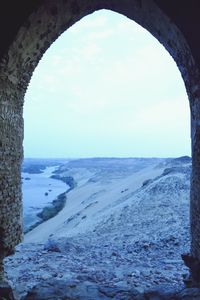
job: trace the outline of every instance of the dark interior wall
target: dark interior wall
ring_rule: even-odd
[[[166,15],[168,15],[172,22],[176,24],[185,37],[192,51],[194,58],[200,67],[200,52],[198,46],[200,47],[200,35],[198,34],[200,26],[200,4],[198,0],[192,0],[188,1],[180,0],[173,1],[175,0],[155,0],[155,3],[164,11]]]
[[[0,7],[0,36],[1,40],[0,47],[0,57],[5,53],[12,42],[18,31],[21,26],[25,24],[28,17],[34,10],[36,10],[43,0],[19,0],[15,1],[9,0],[5,1],[5,0],[1,2]]]
[[[198,0],[182,1],[184,0],[154,0],[155,2],[164,12],[177,26],[185,36],[192,50],[193,55],[200,66],[200,52],[196,46],[199,45],[200,47],[200,35],[194,33],[197,33],[197,28],[200,28],[200,6]],[[1,6],[0,13],[0,36],[1,40],[0,47],[0,57],[4,54],[11,43],[17,32],[21,26],[26,24],[27,19],[29,15],[41,5],[46,0],[15,0],[17,1],[9,0],[3,0],[0,5]],[[56,2],[55,0],[48,0],[47,2],[52,4]],[[137,1],[142,3],[142,0]],[[82,0],[83,2],[86,0]]]

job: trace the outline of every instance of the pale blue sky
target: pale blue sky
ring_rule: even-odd
[[[59,37],[46,52],[35,71],[26,94],[24,115],[25,125],[25,132],[24,147],[25,157],[95,157],[99,156],[138,157],[166,157],[186,155],[190,155],[190,129],[189,104],[182,78],[174,61],[163,47],[152,35],[136,23],[121,15],[108,11],[102,10],[84,18],[73,26]]]

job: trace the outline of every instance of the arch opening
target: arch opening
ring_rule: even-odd
[[[103,106],[105,106],[106,109],[103,110],[103,114],[101,115],[101,119],[103,119],[105,124],[105,119],[103,119],[103,116],[105,115],[106,110],[110,109],[108,117],[111,117],[111,104],[113,106],[115,105],[116,108],[117,104],[121,103],[121,95],[119,99],[116,99],[118,95],[120,94],[124,96],[125,92],[127,92],[127,86],[133,84],[133,78],[136,82],[135,84],[138,87],[139,86],[137,96],[131,95],[131,101],[124,105],[129,105],[129,112],[131,111],[131,115],[133,115],[132,119],[137,119],[134,117],[134,110],[138,109],[137,106],[135,107],[130,105],[130,102],[135,103],[136,101],[142,102],[142,98],[148,97],[147,102],[140,103],[140,106],[147,106],[147,103],[150,102],[149,98],[157,97],[164,97],[165,98],[163,94],[167,94],[168,90],[170,90],[171,93],[171,87],[178,85],[178,79],[177,80],[174,79],[177,77],[177,72],[175,72],[175,75],[173,75],[171,73],[174,72],[173,66],[171,70],[168,65],[169,69],[167,70],[165,69],[165,75],[164,75],[163,81],[166,83],[161,87],[161,83],[158,83],[160,77],[160,74],[162,74],[164,67],[165,67],[172,62],[170,61],[170,58],[166,58],[165,64],[162,65],[162,61],[165,59],[164,56],[161,56],[159,61],[160,61],[159,68],[156,68],[155,64],[156,62],[152,61],[152,58],[148,58],[146,62],[144,62],[145,56],[147,55],[145,53],[142,53],[143,62],[139,66],[135,64],[135,61],[138,61],[138,56],[134,57],[134,62],[130,69],[130,63],[132,62],[129,59],[127,63],[124,66],[120,65],[119,78],[113,74],[113,70],[116,70],[119,67],[119,62],[116,63],[116,58],[114,59],[114,63],[111,62],[111,75],[109,70],[104,70],[101,72],[102,75],[98,75],[99,82],[101,82],[101,88],[104,87],[107,93],[109,94],[109,99],[105,99],[105,102],[109,102],[111,99],[110,98],[112,96],[110,92],[108,92],[108,87],[105,85],[108,82],[109,86],[111,85],[113,89],[113,83],[117,82],[117,86],[119,86],[119,83],[122,81],[121,70],[127,70],[128,76],[126,76],[126,83],[128,81],[128,85],[126,84],[125,87],[123,86],[117,89],[116,93],[114,94],[114,101],[111,101],[107,109],[106,103],[103,102]],[[84,107],[81,108],[80,110],[80,99],[77,105],[78,105],[80,112],[75,111],[76,113],[75,115],[72,115],[72,119],[70,119],[68,125],[64,126],[64,120],[65,117],[67,118],[68,115],[70,114],[70,107],[65,107],[65,104],[63,103],[61,98],[60,101],[61,103],[59,103],[58,92],[60,98],[64,97],[64,95],[61,95],[61,89],[63,88],[61,87],[60,83],[57,82],[62,81],[61,77],[64,77],[64,82],[67,82],[67,91],[69,94],[67,97],[66,102],[68,102],[70,106],[72,105],[72,101],[76,101],[75,97],[81,96],[81,99],[84,95],[84,91],[88,97],[88,92],[92,88],[89,86],[88,91],[86,85],[86,81],[91,81],[88,79],[88,76],[84,76],[87,77],[87,80],[83,82],[84,88],[78,90],[80,92],[77,94],[77,90],[73,100],[69,91],[72,86],[72,91],[74,91],[74,84],[76,87],[81,85],[80,81],[79,84],[77,84],[77,75],[76,71],[74,71],[74,76],[76,77],[76,82],[73,84],[73,82],[70,81],[70,78],[72,74],[67,78],[64,76],[65,73],[63,72],[62,68],[66,69],[66,66],[68,67],[71,73],[73,71],[73,68],[77,69],[77,65],[74,65],[74,59],[70,56],[69,52],[67,52],[67,56],[69,57],[66,63],[66,65],[64,64],[64,61],[57,67],[58,71],[57,72],[55,62],[58,62],[61,59],[57,56],[55,60],[56,53],[48,55],[48,59],[51,62],[51,67],[46,67],[46,69],[55,71],[53,75],[54,77],[50,76],[50,72],[48,71],[47,78],[48,83],[46,89],[44,88],[46,77],[44,71],[41,72],[42,75],[40,75],[35,80],[34,86],[37,88],[41,95],[35,95],[28,93],[27,97],[27,101],[31,101],[28,99],[29,97],[37,97],[34,106],[30,107],[30,115],[28,115],[29,118],[31,118],[31,115],[33,115],[33,110],[36,109],[35,115],[37,118],[35,118],[36,122],[34,126],[31,124],[31,127],[37,132],[36,135],[39,141],[41,143],[39,146],[40,150],[42,147],[42,143],[44,139],[44,145],[48,144],[48,141],[50,139],[50,135],[48,134],[48,140],[45,140],[44,133],[38,138],[38,136],[43,129],[44,129],[46,123],[44,119],[45,117],[45,109],[42,110],[42,112],[40,107],[43,97],[47,98],[48,104],[46,103],[46,105],[50,106],[52,100],[50,95],[53,94],[54,99],[56,97],[56,103],[62,108],[60,109],[58,115],[60,120],[62,120],[62,123],[59,124],[59,120],[55,120],[53,122],[51,121],[52,125],[55,126],[57,123],[59,128],[58,133],[60,129],[61,124],[64,129],[65,135],[67,138],[69,133],[72,132],[73,137],[74,135],[73,133],[74,126],[72,126],[72,120],[75,119],[78,113],[81,113],[81,116],[85,120],[88,119],[89,115],[88,114],[86,119],[83,111]],[[154,66],[154,70],[150,72],[152,77],[154,76],[154,84],[156,82],[155,87],[156,87],[151,96],[150,87],[152,87],[152,83],[150,81],[150,74],[146,75],[146,81],[148,81],[147,87],[148,86],[148,96],[145,94],[141,96],[142,85],[139,85],[139,80],[136,80],[137,77],[143,77],[141,76],[141,73],[139,74],[139,70],[141,72],[141,65],[144,63],[146,67],[147,62],[152,63],[148,65],[148,69],[152,68]],[[125,245],[125,240],[123,240],[124,247],[126,246],[129,252],[128,256],[131,253],[130,251],[134,252],[134,250],[138,250],[136,246],[133,246],[133,249],[130,250],[132,244],[139,242],[139,247],[141,247],[141,253],[144,255],[143,251],[147,244],[147,248],[150,247],[151,244],[155,246],[156,243],[155,241],[145,240],[145,238],[141,234],[139,240],[133,242],[131,241],[130,223],[127,230],[128,232],[124,233],[125,236],[129,235],[129,243]],[[157,120],[156,126],[161,126],[163,128],[163,124],[161,125],[161,120],[165,117],[167,110],[172,110],[174,106],[178,108],[182,102],[185,100],[186,103],[186,99],[181,99],[182,101],[179,102],[179,100],[177,101],[175,95],[172,96],[172,94],[167,95],[167,98],[172,97],[172,106],[170,108],[167,108],[166,103],[169,99],[163,99],[165,109],[163,109],[163,106],[161,106],[161,110],[156,110],[157,116],[158,114],[161,114],[161,110],[165,110],[165,113]],[[128,189],[129,190],[128,194],[134,191],[131,190],[131,183],[129,187],[122,185],[121,189],[118,192],[121,197],[127,194]],[[120,114],[117,114],[117,120],[111,122],[117,125],[117,120],[120,121],[120,127],[117,128],[117,133],[119,134],[119,129],[128,117],[127,114],[124,119],[121,119],[121,111]],[[156,45],[150,46],[149,44],[148,46],[150,50],[149,51],[153,49],[154,53],[158,61],[159,54],[161,50],[159,46],[156,48]],[[137,127],[137,131],[141,131],[141,121],[140,122],[138,128],[136,122],[133,122],[133,126],[131,126],[131,129],[129,133],[129,141],[130,141],[131,133],[133,131],[133,128]],[[155,112],[155,107],[159,107],[161,105],[157,103],[153,103],[154,105],[153,109],[147,111],[144,115],[143,120],[146,119],[150,112]],[[151,174],[149,173],[147,177],[143,178],[144,180],[141,181],[137,188],[140,188],[144,183],[143,189],[145,190],[146,188],[145,186],[147,182],[144,181],[149,179],[148,176],[151,177]],[[103,184],[100,191],[94,189],[94,187],[90,187],[92,190],[92,194],[94,198],[94,194],[97,194],[106,187]],[[151,183],[147,190],[151,191],[151,189],[154,189],[159,186],[160,183],[157,183],[154,182],[151,188]],[[151,123],[155,117],[152,113],[153,118],[148,122],[149,133],[152,134],[153,129],[150,128]],[[88,113],[88,108],[92,107],[91,112],[94,113],[95,106],[92,106],[92,102],[89,102],[86,111]],[[57,108],[53,107],[51,112],[47,112],[48,117],[56,114],[55,110]],[[103,94],[103,96],[100,94],[100,91],[96,92],[99,98],[97,102],[100,102],[102,98],[105,98],[106,95]],[[127,127],[123,128],[123,132],[128,131],[131,122],[131,117]],[[78,213],[82,214],[80,218],[85,217],[82,219],[85,223],[86,215],[78,210]],[[57,89],[54,92],[55,86],[53,85],[55,81],[59,87],[59,91]],[[166,251],[170,249],[163,249],[163,254],[167,260],[167,256]],[[96,57],[92,63],[92,68],[94,68],[96,64]],[[81,35],[84,36],[85,41],[87,38],[86,34],[84,32],[81,32]],[[109,123],[103,128],[103,132],[105,132],[106,129],[108,129]],[[141,152],[138,152],[139,155],[135,154],[133,156],[148,156],[143,154],[141,155]],[[97,115],[93,119],[96,119],[99,113],[100,113],[99,106],[97,108],[99,110],[97,111]],[[79,204],[81,209],[82,202],[86,203],[88,201],[82,199],[82,202]],[[62,111],[64,111],[63,106],[65,107],[66,114],[61,115]],[[127,55],[129,54],[124,51],[123,57],[126,57],[127,60]],[[174,118],[178,118],[178,112],[174,114],[173,120]],[[94,81],[93,81],[93,88],[95,89],[95,92],[97,90]],[[121,167],[123,172],[125,172],[125,166],[123,166],[123,163]],[[71,219],[73,216],[65,216],[65,219]],[[166,236],[163,238],[163,243],[168,240]],[[88,156],[102,156],[102,155],[97,155],[94,153]],[[82,128],[84,127],[84,123],[80,124],[78,129],[81,127]],[[181,242],[177,238],[175,239],[174,243]],[[134,164],[134,160],[130,161],[127,159],[127,162]],[[134,233],[133,236],[137,235],[137,239],[139,235],[133,230]],[[171,74],[171,81],[166,78],[169,77],[169,74]],[[136,142],[133,143],[133,148],[130,150],[133,151]],[[145,222],[150,222],[147,215],[147,220],[143,220]],[[170,234],[169,243],[170,243],[170,238],[173,240],[173,236]],[[81,100],[83,104],[85,104],[86,99]],[[151,152],[149,156],[157,156]],[[38,151],[38,157],[45,156],[40,154]],[[65,154],[61,154],[60,157],[68,156]],[[166,122],[169,122],[169,116],[165,120]],[[42,115],[41,121],[39,117],[40,112]],[[92,179],[95,180],[93,177],[88,177],[88,180]],[[52,232],[48,232],[48,234],[45,235],[47,236],[52,234]],[[91,62],[86,59],[86,63],[89,64]],[[67,132],[67,127],[72,127],[70,128],[69,132]],[[55,152],[54,151],[52,157],[56,157]],[[131,156],[131,152],[124,156]],[[114,163],[120,163],[120,161],[115,160]],[[33,133],[31,132],[28,135],[32,137]],[[161,185],[167,183],[164,181],[161,182]],[[136,78],[131,74],[135,72]],[[128,52],[132,52],[132,49],[129,48]],[[115,154],[111,153],[111,155],[108,156],[116,156]],[[92,22],[92,18],[89,19],[89,23]],[[144,38],[148,38],[144,32]],[[58,45],[55,44],[55,48],[58,49]],[[143,142],[149,145],[149,141]],[[78,146],[78,148],[83,148],[83,146],[81,147],[81,144]],[[96,198],[93,204],[98,202]],[[155,206],[155,209],[158,204],[152,203]],[[85,209],[88,206],[85,204],[85,206],[82,208]],[[101,35],[105,33],[102,33],[102,30],[99,31]],[[81,73],[81,81],[83,76],[80,70],[79,71]],[[109,40],[111,42],[111,36],[109,35]],[[67,37],[66,42],[69,41],[69,37]],[[123,103],[126,103],[125,99],[123,98]],[[176,136],[173,143],[174,144],[177,138]],[[121,152],[121,150],[117,154],[118,157]],[[108,178],[106,179],[111,180],[109,179],[109,173],[107,174]],[[123,176],[132,175],[130,174],[125,174]],[[130,71],[127,70],[129,64]],[[146,72],[142,68],[142,73]],[[180,84],[182,91],[184,88]],[[178,98],[182,98],[182,93]],[[111,229],[111,224],[109,224],[109,221],[107,225],[109,225]],[[129,25],[134,27],[131,20],[131,25]],[[80,46],[78,47],[79,51],[81,51]],[[148,203],[150,202],[149,199],[146,199]],[[119,47],[119,44],[116,45],[116,48]],[[76,49],[70,49],[71,52]],[[138,52],[141,52],[141,49],[138,49]],[[72,65],[70,65],[70,61],[73,62]],[[139,114],[140,117],[138,118],[141,119],[141,113]],[[58,144],[61,144],[62,141],[59,141]],[[125,148],[128,147],[128,144],[125,145]],[[116,173],[115,176],[119,176],[119,174]],[[131,261],[131,264],[134,264],[134,261]],[[91,49],[91,47],[87,47],[87,49]],[[83,60],[83,56],[81,56],[81,60]],[[89,60],[91,60],[91,56],[89,56]],[[115,78],[111,80],[112,77],[115,76]],[[91,79],[94,78],[94,73]],[[94,99],[95,94],[92,94]],[[121,109],[121,106],[118,108],[118,110]],[[38,123],[39,124],[38,128],[36,128]],[[165,156],[170,156],[165,153]],[[169,186],[164,188],[169,189]],[[61,47],[63,50],[63,43]],[[123,77],[125,75],[125,72],[123,73]],[[108,74],[110,76],[108,81]],[[48,94],[47,88],[49,90],[49,94]],[[181,113],[179,114],[179,117],[181,117]],[[78,115],[78,119],[80,119],[80,116]],[[89,125],[89,128],[91,128],[91,124]],[[68,140],[68,144],[70,144],[70,141]],[[126,269],[128,270],[128,266],[126,266]],[[138,29],[134,28],[133,31]],[[72,155],[73,156],[79,156],[79,155]],[[83,225],[80,224],[79,228]],[[78,30],[75,27],[74,30]],[[134,41],[136,44],[138,41]],[[99,52],[98,52],[98,58],[99,58]],[[86,52],[86,58],[88,57]],[[25,129],[26,129],[26,123],[25,123]],[[84,128],[83,132],[88,130],[85,130]],[[160,156],[164,156],[161,153]],[[138,206],[137,209],[142,206]],[[141,224],[137,226],[143,226]],[[119,53],[121,50],[118,49]],[[98,22],[103,22],[98,20]],[[106,78],[104,82],[104,77]],[[65,89],[66,89],[66,84],[65,84]],[[154,91],[157,90],[158,93]],[[137,98],[137,100],[132,98]],[[165,138],[166,138],[166,133],[165,133]],[[87,142],[87,147],[89,142]],[[147,197],[143,195],[144,198]],[[161,213],[161,211],[156,212]],[[149,235],[151,235],[149,230]],[[29,239],[31,239],[30,234]],[[134,283],[130,281],[131,284]],[[46,63],[43,61],[43,64]],[[100,64],[97,64],[98,67]],[[66,93],[66,90],[63,92]],[[47,125],[48,128],[50,125]],[[51,131],[54,130],[51,128]],[[134,175],[137,176],[137,173]],[[172,254],[169,256],[172,257]],[[141,257],[138,259],[141,260]],[[142,282],[142,279],[139,281]],[[95,49],[97,48],[97,44]],[[142,83],[144,85],[144,81]],[[186,98],[185,95],[183,97]],[[173,114],[171,111],[171,115]],[[145,127],[147,127],[147,123]],[[75,135],[77,135],[77,131]],[[106,145],[108,141],[106,141]],[[103,156],[107,156],[105,154]],[[114,168],[114,164],[112,166]],[[117,56],[118,59],[120,58]],[[181,130],[179,131],[180,134]],[[171,207],[172,210],[174,209]],[[180,77],[179,80],[181,80]],[[114,88],[116,85],[114,85]],[[161,89],[158,91],[158,89]],[[141,110],[144,111],[144,109]],[[163,132],[161,133],[163,135]],[[55,143],[55,141],[52,142]],[[122,141],[121,144],[123,144]],[[99,163],[99,161],[96,162]],[[158,161],[158,163],[161,161]],[[100,195],[102,197],[102,194]],[[138,196],[141,197],[141,195]],[[67,230],[67,227],[65,228]],[[155,231],[155,228],[153,230]],[[58,232],[56,234],[58,235]],[[148,250],[145,250],[147,252]],[[157,259],[159,259],[158,256]],[[145,261],[145,263],[148,263]],[[165,211],[166,211],[166,206]]]

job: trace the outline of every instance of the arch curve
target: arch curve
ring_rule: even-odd
[[[18,87],[25,88],[30,80],[31,75],[44,53],[57,38],[67,29],[85,16],[101,9],[108,9],[119,13],[133,20],[150,32],[166,49],[174,59],[181,73],[187,89],[187,73],[188,69],[196,67],[189,47],[182,33],[177,27],[157,5],[151,0],[126,0],[122,1],[110,0],[109,1],[103,0],[84,1],[78,0],[64,1],[60,0],[55,3],[54,1],[44,1],[42,5],[35,11],[31,14],[24,24],[19,30],[17,35],[10,47],[6,57],[2,60],[4,65],[4,72],[6,71],[11,82],[18,85]]]

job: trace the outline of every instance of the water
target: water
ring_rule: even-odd
[[[24,228],[25,230],[40,219],[37,216],[38,213],[41,212],[42,208],[46,206],[56,199],[58,195],[66,191],[69,187],[64,182],[50,178],[51,174],[57,167],[47,167],[42,174],[36,174],[22,173],[22,181],[23,203],[23,208]]]

